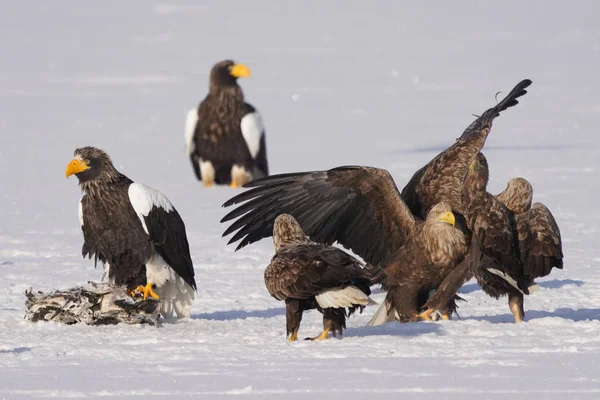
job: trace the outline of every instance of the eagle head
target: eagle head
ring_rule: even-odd
[[[110,158],[106,152],[90,146],[79,148],[74,151],[74,158],[67,164],[66,173],[67,178],[75,174],[79,180],[80,184],[95,182],[96,183],[104,181],[113,181],[119,174],[114,167]]]
[[[525,212],[532,208],[533,189],[530,183],[526,179],[519,177],[510,179],[505,190],[496,196],[507,208],[517,215]]]
[[[429,212],[427,218],[428,221],[437,222],[441,222],[449,224],[453,226],[455,225],[455,217],[450,206],[446,203],[440,202],[433,207]]]
[[[218,87],[237,86],[237,78],[250,77],[251,73],[248,67],[242,64],[237,64],[231,60],[224,60],[214,65],[211,71],[210,78],[211,86]]]
[[[276,251],[287,245],[297,243],[307,243],[309,242],[304,231],[294,217],[288,214],[280,214],[275,218],[273,229],[273,237]]]

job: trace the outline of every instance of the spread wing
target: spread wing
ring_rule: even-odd
[[[289,297],[299,299],[306,299],[331,289],[343,288],[349,285],[356,285],[363,290],[369,291],[370,282],[365,276],[358,261],[340,249],[316,243],[290,245],[283,248],[272,258],[271,262],[265,271],[265,283],[270,294],[278,300],[283,300]]]
[[[370,264],[379,264],[388,259],[395,249],[403,245],[414,230],[415,220],[403,201],[390,174],[385,170],[367,167],[353,166],[335,168],[331,170],[274,175],[253,181],[245,185],[251,189],[232,198],[225,203],[225,207],[244,202],[224,217],[221,222],[235,220],[224,233],[224,237],[236,231],[229,243],[240,242],[237,249],[271,235],[275,218],[282,213],[291,214],[299,223],[306,234],[314,241],[327,244],[337,242],[350,249]]]
[[[177,274],[187,282],[192,288],[196,289],[193,264],[192,262],[184,223],[176,210],[165,195],[160,192],[139,183],[132,183],[129,188],[129,195],[130,201],[144,228],[157,252]]]
[[[553,267],[563,269],[563,261],[562,242],[559,228],[552,214],[548,208],[540,203],[535,203],[530,210],[517,216],[516,218],[519,237],[519,244],[521,255],[521,259],[524,265],[524,274],[536,277],[542,277],[548,275],[551,271]]]
[[[456,212],[463,213],[463,209],[461,197],[462,184],[466,173],[471,162],[483,147],[494,120],[503,111],[518,104],[518,98],[526,94],[526,89],[532,82],[527,79],[517,84],[509,94],[500,102],[496,106],[489,109],[468,126],[459,139],[451,146],[442,152],[413,175],[411,179],[402,191],[402,197],[414,215],[425,220],[428,211],[436,204],[442,201],[447,202]]]

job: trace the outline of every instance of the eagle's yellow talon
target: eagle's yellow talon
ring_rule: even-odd
[[[209,187],[213,186],[214,182],[213,184],[213,181],[209,181],[205,180],[204,182],[203,180],[203,186],[205,187]]]
[[[452,319],[450,317],[450,315],[446,314],[442,314],[442,320],[448,320]]]
[[[237,188],[240,186],[236,183],[238,182],[233,181],[231,182],[229,187],[232,188]]]
[[[330,330],[331,329],[324,329],[321,333],[321,334],[315,337],[311,338],[308,339],[312,341],[319,340],[324,340],[328,338],[328,334]]]
[[[429,309],[415,316],[416,321],[417,320],[422,320],[431,321],[433,320],[431,316],[435,310],[431,309]]]
[[[140,292],[143,296],[143,300],[146,300],[149,296],[155,299],[159,299],[159,297],[153,290],[153,286],[151,282],[147,282],[146,286],[138,286],[135,290],[135,292]]]
[[[293,342],[298,340],[298,334],[297,336],[298,331],[296,330],[292,332],[292,333],[288,339],[289,342]]]

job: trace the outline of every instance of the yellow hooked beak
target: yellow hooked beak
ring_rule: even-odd
[[[454,214],[450,211],[449,210],[444,213],[440,215],[437,219],[438,220],[443,221],[452,225],[453,226],[455,226],[455,218]]]
[[[76,158],[71,161],[68,164],[66,168],[66,176],[67,178],[72,175],[75,174],[82,172],[88,169],[89,169],[89,167],[83,160]]]
[[[230,72],[231,75],[237,78],[244,77],[250,77],[251,73],[248,67],[242,64],[235,64],[229,68]]]

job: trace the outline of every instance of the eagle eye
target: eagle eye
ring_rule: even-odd
[[[88,159],[87,159],[83,161],[86,163],[84,164],[89,165],[90,164],[90,160]]]

